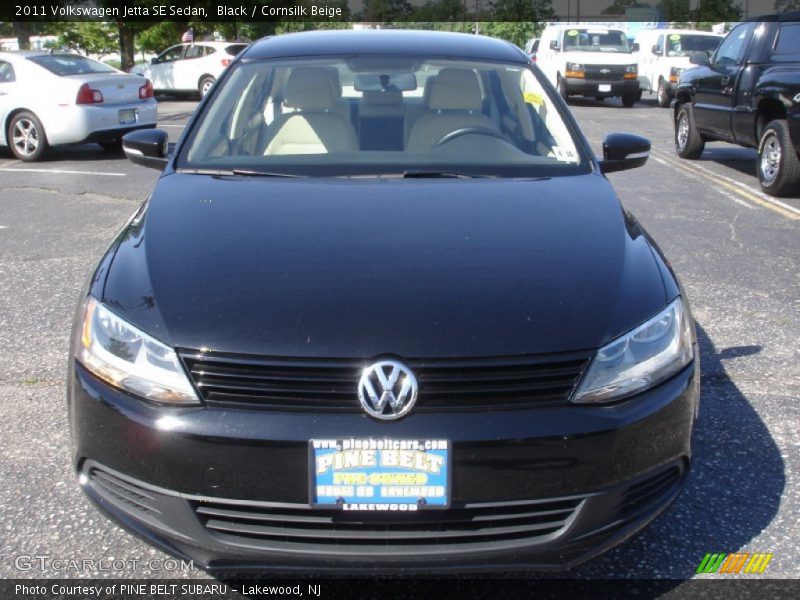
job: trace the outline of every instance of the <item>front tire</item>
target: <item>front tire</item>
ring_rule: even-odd
[[[786,122],[782,120],[775,120],[768,123],[764,129],[759,142],[758,148],[757,171],[761,188],[765,193],[775,196],[784,196],[800,189],[800,163],[792,145]]]
[[[693,120],[693,114],[691,105],[687,103],[680,106],[675,121],[675,133],[674,137],[676,152],[679,157],[686,159],[696,159],[700,157],[704,149],[705,142],[697,130]]]
[[[215,78],[210,76],[206,76],[201,79],[198,86],[198,90],[201,98],[205,97],[215,82]]]
[[[44,128],[37,116],[27,110],[15,115],[10,122],[7,137],[9,146],[16,158],[25,162],[33,162],[41,159],[49,148]]]
[[[662,79],[659,83],[657,91],[657,102],[658,106],[662,108],[666,108],[670,106],[671,101],[671,97],[669,91],[668,84]]]

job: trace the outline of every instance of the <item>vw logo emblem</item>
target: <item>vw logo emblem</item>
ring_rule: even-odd
[[[401,363],[391,360],[384,360],[372,364],[364,369],[358,384],[358,395],[360,403],[367,414],[380,420],[392,420],[400,418],[409,412],[416,402],[418,391],[418,385],[416,379],[410,369]]]

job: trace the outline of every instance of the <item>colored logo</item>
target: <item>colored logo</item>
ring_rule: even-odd
[[[724,574],[755,573],[758,574],[764,573],[773,556],[773,553],[745,553],[706,553],[696,571],[697,574],[717,573]]]

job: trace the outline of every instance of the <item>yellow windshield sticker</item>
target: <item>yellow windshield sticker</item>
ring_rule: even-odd
[[[578,35],[578,30],[572,29],[574,30],[569,30],[567,33],[568,36],[573,37]]]
[[[677,34],[673,34],[670,36],[670,40],[675,41],[677,41],[681,39],[681,35]]]
[[[535,106],[539,106],[543,104],[543,98],[540,94],[533,92],[526,92],[524,95],[524,101]]]

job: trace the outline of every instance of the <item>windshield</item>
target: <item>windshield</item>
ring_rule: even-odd
[[[376,56],[243,62],[235,65],[194,125],[176,163],[179,169],[209,171],[247,170],[273,174],[320,175],[431,174],[435,172],[473,176],[549,176],[587,172],[590,168],[557,106],[531,68],[523,64],[494,63],[435,58]]]
[[[96,61],[77,55],[63,55],[54,54],[50,55],[41,55],[29,57],[29,60],[39,65],[57,75],[63,76],[99,73],[115,73],[115,69]]]
[[[592,29],[572,29],[566,31],[564,37],[564,49],[569,50],[630,53],[631,51],[626,34],[620,30]]]
[[[720,44],[722,37],[711,36],[691,35],[672,34],[667,37],[666,55],[672,57],[683,57],[688,56],[697,51],[705,51],[712,54]]]

